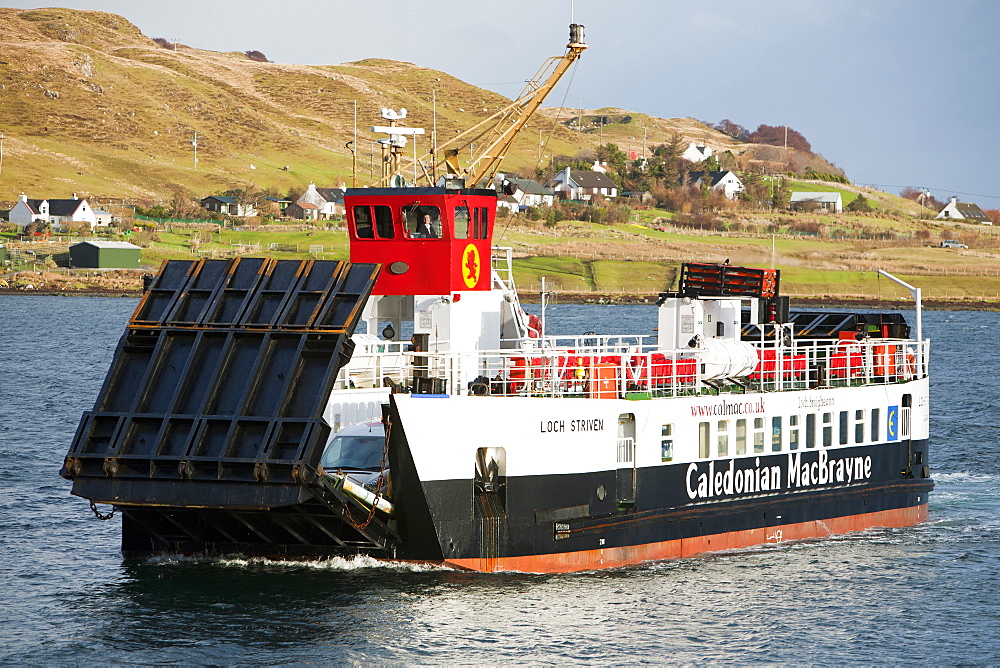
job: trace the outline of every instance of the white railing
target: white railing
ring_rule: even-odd
[[[753,373],[739,378],[718,378],[707,375],[703,349],[655,350],[646,336],[620,336],[546,337],[545,345],[534,349],[434,353],[407,351],[402,343],[384,342],[385,350],[376,345],[359,346],[350,364],[340,372],[337,388],[384,387],[386,377],[405,391],[508,396],[618,398],[644,398],[726,392],[759,391],[789,391],[809,388],[891,384],[926,377],[929,343],[895,339],[849,341],[796,339],[792,345],[781,347],[753,342],[759,361]]]

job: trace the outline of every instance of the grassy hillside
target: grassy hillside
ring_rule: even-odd
[[[446,139],[507,104],[510,100],[440,72],[409,63],[372,59],[332,66],[308,66],[257,62],[239,53],[221,53],[185,47],[163,48],[122,17],[99,12],[62,9],[21,10],[0,7],[0,132],[5,133],[3,170],[0,176],[0,201],[11,201],[22,191],[39,197],[75,193],[116,197],[165,198],[176,184],[199,196],[252,182],[261,188],[335,184],[350,181],[352,156],[345,145],[353,136],[354,106],[357,102],[359,131],[358,162],[362,185],[378,167],[368,126],[378,121],[378,110],[384,106],[408,108],[410,125],[432,128],[432,94],[436,90],[438,135]],[[509,169],[534,168],[538,159],[538,139],[541,132],[547,155],[572,155],[605,141],[640,148],[645,128],[649,145],[665,142],[669,133],[678,131],[689,141],[709,140],[714,146],[739,149],[738,142],[691,119],[659,119],[614,109],[598,110],[610,122],[602,128],[593,123],[593,111],[585,112],[583,125],[565,125],[578,111],[548,108],[539,113],[517,139],[506,162]],[[195,169],[191,139],[198,132],[198,165]],[[418,150],[428,148],[429,137],[418,138]],[[554,40],[551,53],[561,53],[563,45]]]

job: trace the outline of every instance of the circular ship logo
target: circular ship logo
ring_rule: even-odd
[[[475,245],[469,244],[466,248],[463,254],[462,269],[462,274],[465,285],[469,288],[474,288],[477,284],[479,280],[481,263],[479,252]]]

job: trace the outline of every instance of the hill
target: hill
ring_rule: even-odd
[[[60,9],[0,9],[0,127],[4,135],[0,201],[12,202],[21,191],[36,196],[94,195],[155,200],[165,198],[178,187],[201,196],[250,183],[283,191],[313,182],[328,185],[350,181],[352,156],[345,145],[352,137],[357,102],[359,183],[367,183],[378,166],[368,126],[377,121],[380,107],[407,108],[411,125],[432,128],[432,96],[436,90],[438,136],[449,137],[510,102],[504,96],[467,84],[445,73],[405,62],[371,59],[331,66],[290,65],[256,61],[241,53],[205,51],[150,38],[121,16],[95,11]],[[752,147],[693,119],[661,119],[620,109],[566,110],[546,108],[532,120],[508,154],[507,169],[532,171],[538,162],[538,137],[544,137],[546,155],[575,155],[609,141],[633,149],[661,143],[672,133],[740,155]],[[198,132],[197,167],[191,141]],[[780,159],[780,147],[766,147]]]

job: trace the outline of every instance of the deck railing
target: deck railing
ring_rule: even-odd
[[[535,349],[432,353],[408,351],[398,344],[389,344],[385,351],[372,350],[356,351],[350,366],[341,372],[338,388],[395,385],[397,390],[440,394],[551,397],[623,398],[638,399],[668,396],[732,393],[751,391],[779,392],[815,388],[891,384],[926,377],[929,343],[897,339],[873,339],[850,341],[797,339],[790,345],[777,348],[773,345],[750,343],[757,351],[758,363],[751,374],[735,378],[713,377],[707,369],[704,349],[656,350],[647,336],[617,336],[549,337]]]

